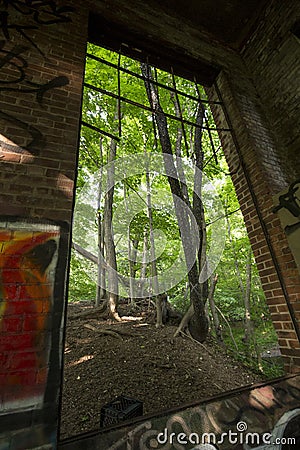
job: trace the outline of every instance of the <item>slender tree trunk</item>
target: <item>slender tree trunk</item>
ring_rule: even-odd
[[[97,256],[93,254],[79,245],[73,242],[72,243],[72,248],[78,253],[86,259],[96,264],[98,264],[98,260]]]
[[[238,351],[238,347],[236,341],[235,341],[233,333],[229,322],[226,318],[225,316],[219,308],[215,305],[216,309],[219,313],[228,327],[231,338],[234,345],[237,351]]]
[[[216,336],[218,342],[222,342],[223,341],[221,328],[218,315],[215,304],[214,299],[214,295],[216,284],[217,284],[218,276],[217,274],[212,274],[210,280],[210,286],[209,293],[208,297],[211,314]]]
[[[132,241],[128,235],[128,252],[129,264],[130,284],[130,302],[133,306],[135,304],[135,300],[136,296],[135,287],[134,280],[135,282],[136,271],[135,267],[137,251],[138,241],[136,240]]]
[[[180,184],[185,201],[188,206],[192,209],[190,203],[187,187],[186,179],[182,162],[182,152],[181,150],[183,134],[182,124],[177,129],[177,137],[175,146],[176,164],[177,169],[180,181]],[[176,96],[171,94],[172,99],[174,104],[175,112],[176,117],[181,118],[181,114],[179,105]]]
[[[130,277],[129,284],[129,292],[130,304],[134,304],[135,293],[134,290],[134,263],[135,259],[136,251],[134,253],[134,247],[133,247],[130,235],[130,224],[129,224],[127,237],[127,241],[128,245],[127,246],[128,252],[127,252],[129,268],[129,273]],[[124,193],[125,209],[127,216],[129,212],[127,200],[127,192],[126,185],[124,182],[123,189]]]
[[[112,186],[105,195],[104,214],[104,234],[107,268],[107,279],[108,301],[109,314],[116,320],[121,321],[117,310],[118,306],[118,286],[117,263],[112,224],[112,211],[114,191],[114,166],[113,164],[109,164],[107,170],[107,180],[108,186]],[[112,138],[109,152],[108,163],[112,163],[116,157],[116,150],[117,146],[116,142]]]
[[[130,228],[128,231],[128,235],[127,239],[128,243],[128,257],[129,269],[130,281],[129,279],[130,284],[130,288],[129,292],[130,298],[130,303],[133,304],[134,302],[135,295],[134,288],[134,277],[133,264],[134,264],[131,258],[132,258],[133,255],[132,244],[130,237]]]
[[[97,273],[97,282],[96,299],[95,306],[98,307],[102,303],[106,303],[107,299],[106,292],[105,265],[103,264],[104,252],[104,236],[103,223],[99,214],[98,217],[98,243],[97,266],[98,264]]]
[[[97,209],[97,217],[98,239],[97,247],[98,255],[97,286],[96,293],[95,307],[98,307],[102,301],[106,302],[105,277],[105,268],[102,263],[104,256],[104,235],[103,222],[101,214],[101,204],[100,204],[102,192],[103,164],[103,156],[102,137],[100,137],[99,145],[100,159],[99,182],[98,188]]]
[[[159,293],[159,287],[157,275],[156,257],[154,236],[153,221],[152,205],[150,177],[148,167],[146,167],[146,182],[147,194],[146,198],[147,208],[147,214],[149,222],[150,251],[151,263],[152,289],[155,297],[156,311],[156,327],[158,328],[163,326],[162,309],[162,297],[158,295]],[[145,149],[145,158],[147,158],[147,154]]]
[[[144,230],[143,242],[143,246],[142,259],[140,273],[140,277],[139,281],[141,293],[141,297],[145,296],[144,295],[144,286],[146,275],[147,263],[148,243],[148,234],[147,230]]]
[[[251,281],[252,277],[251,262],[251,254],[249,251],[249,255],[248,260],[246,266],[246,286],[244,298],[245,314],[245,334],[244,339],[246,344],[249,345],[252,339],[253,331],[253,329],[251,317],[251,307],[250,303],[251,293]]]
[[[98,265],[98,257],[92,253],[77,244],[73,242],[72,243],[72,248],[78,253],[86,259]],[[118,274],[118,278],[125,288],[128,289],[129,285],[126,278],[124,277],[120,274]],[[107,269],[107,265],[106,261],[102,261],[102,265],[104,269]]]
[[[237,256],[234,248],[233,243],[231,232],[231,230],[230,221],[226,213],[226,220],[227,224],[228,236],[232,249],[234,257],[234,262],[237,278],[242,297],[244,300],[245,296],[245,291],[243,282],[239,265]]]
[[[199,103],[197,111],[196,124],[199,126],[195,128],[194,139],[195,174],[194,179],[194,183],[192,209],[198,228],[200,239],[200,244],[197,257],[198,263],[198,287],[200,294],[200,300],[194,304],[194,309],[196,313],[201,319],[206,335],[208,332],[208,321],[205,312],[205,308],[204,308],[208,298],[208,287],[207,264],[206,260],[207,244],[206,225],[203,205],[202,200],[202,175],[204,155],[202,145],[202,128],[204,116],[203,107]],[[192,325],[194,317],[192,318],[191,323]]]
[[[104,301],[107,300],[106,279],[106,267],[107,266],[103,265],[100,268],[100,284],[101,288],[100,293],[100,298],[104,300]],[[102,254],[105,259],[105,252],[104,231],[104,225],[103,218],[100,225],[101,229],[101,233],[100,248],[101,253],[98,253],[98,266],[99,264],[100,255]]]
[[[239,286],[242,296],[245,309],[245,318],[244,327],[245,331],[244,338],[244,342],[249,346],[251,340],[253,336],[253,326],[251,318],[250,308],[251,288],[251,280],[252,276],[251,263],[251,251],[249,251],[248,258],[246,265],[246,286],[244,287],[239,264],[238,259],[233,247],[233,243],[231,233],[230,221],[226,215],[228,234],[229,240],[232,246],[233,251],[235,268]]]

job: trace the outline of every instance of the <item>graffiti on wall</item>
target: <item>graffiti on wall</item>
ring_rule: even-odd
[[[23,55],[29,48],[18,45],[9,50],[5,50],[5,41],[0,41],[0,70],[4,68],[13,69],[11,76],[9,78],[0,76],[0,92],[11,92],[18,93],[35,94],[35,98],[38,104],[42,105],[45,93],[55,88],[63,87],[69,83],[68,77],[60,76],[54,78],[48,82],[44,83],[36,83],[31,81],[27,73],[28,63]],[[37,155],[41,149],[45,147],[45,139],[41,132],[34,126],[29,124],[13,115],[0,111],[0,118],[4,120],[8,125],[13,125],[16,130],[25,131],[29,139],[27,144],[22,148],[30,151],[33,155]],[[9,144],[2,142],[2,147],[9,151]],[[16,151],[16,146],[11,146],[11,150]]]
[[[47,384],[48,369],[51,346],[51,315],[53,307],[53,297],[57,267],[60,232],[59,226],[54,225],[30,224],[19,222],[14,222],[10,224],[1,224],[0,231],[0,400],[0,413],[3,414],[13,410],[23,409],[27,407],[41,407]]]
[[[280,450],[284,448],[298,448],[300,441],[300,375],[252,388],[245,388],[235,393],[228,393],[219,398],[212,399],[195,406],[186,407],[177,411],[162,413],[158,416],[138,421],[134,424],[96,433],[64,441],[59,445],[60,450],[71,450],[88,449],[99,450],[105,449],[114,450],[149,450],[153,449],[162,450],[262,450]],[[291,447],[282,447],[281,443],[286,444],[289,437]]]
[[[278,214],[282,225],[287,237],[289,245],[299,269],[300,271],[300,179],[297,179],[290,185],[288,189],[276,196],[275,201],[274,199],[276,205],[273,211]]]
[[[38,29],[40,25],[49,25],[70,22],[71,18],[65,14],[74,12],[74,8],[67,6],[57,7],[56,2],[52,0],[4,0],[4,10],[0,11],[0,27],[6,40],[10,40],[12,31],[16,32],[23,37],[44,56],[44,54],[30,37],[28,31]],[[22,23],[19,19],[20,16],[26,16],[26,22]]]
[[[248,444],[253,444],[252,448],[262,445],[264,437],[267,433],[271,433],[279,419],[287,411],[296,409],[299,405],[300,391],[296,384],[292,382],[274,386],[270,385],[244,392],[236,396],[222,400],[210,402],[203,406],[199,406],[171,415],[166,418],[157,418],[131,431],[126,438],[132,441],[132,449],[148,450],[153,449],[191,449],[198,445],[200,449],[206,444],[210,444],[212,449],[222,449],[226,450],[241,449],[246,449]],[[122,439],[113,444],[112,448],[122,450]],[[300,420],[300,409],[297,416]]]
[[[70,22],[72,20],[67,14],[73,12],[75,8],[67,6],[57,7],[56,2],[52,1],[17,0],[3,2],[4,6],[0,13],[0,29],[4,38],[0,41],[0,92],[12,92],[16,94],[28,94],[31,100],[33,94],[38,105],[42,106],[45,93],[53,89],[65,86],[69,83],[69,79],[65,76],[58,76],[46,82],[33,82],[28,72],[30,68],[26,55],[31,46],[38,51],[40,57],[46,62],[47,57],[38,46],[36,42],[30,37],[30,32],[35,31],[41,27],[62,23]],[[45,147],[46,139],[37,127],[28,123],[20,116],[6,112],[1,109],[0,118],[7,126],[13,125],[14,129],[26,137],[26,144],[21,147],[17,147],[8,143],[5,139],[0,139],[0,150],[6,151],[10,151],[21,153],[28,151],[35,156]],[[23,40],[27,41],[28,45],[11,45],[10,41],[15,34],[20,36]]]

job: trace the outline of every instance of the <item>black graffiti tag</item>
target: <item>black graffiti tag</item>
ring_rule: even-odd
[[[4,0],[5,10],[0,11],[0,27],[6,40],[10,40],[11,36],[10,31],[13,30],[19,33],[24,38],[45,58],[45,55],[28,35],[28,31],[38,29],[40,25],[47,25],[70,22],[72,19],[64,14],[74,12],[76,8],[65,6],[58,8],[54,1],[14,0]],[[21,15],[26,17],[26,24],[18,23],[11,16],[8,11],[10,6]]]
[[[299,196],[300,180],[299,178],[290,185],[287,193],[279,196],[279,205],[274,208],[273,211],[275,213],[282,209],[282,208],[287,210],[296,218],[300,219],[300,199],[297,195],[297,190]],[[286,225],[285,230],[286,234],[289,235],[300,228],[300,220],[292,225]]]
[[[293,216],[297,218],[300,217],[300,201],[297,197],[296,193],[299,189],[300,185],[300,179],[298,179],[295,181],[290,185],[287,193],[279,197],[279,205],[274,208],[273,211],[274,213],[279,211],[282,207],[288,210]]]
[[[37,102],[42,105],[45,93],[52,89],[62,87],[68,84],[69,82],[68,78],[64,76],[58,76],[45,83],[36,83],[29,80],[26,71],[28,67],[28,63],[22,54],[29,49],[28,47],[17,45],[10,50],[9,51],[4,49],[5,41],[0,41],[0,70],[8,66],[9,70],[8,73],[13,73],[9,79],[0,76],[0,92],[8,91],[13,92],[21,92],[31,94],[35,94]],[[0,117],[1,119],[17,128],[21,129],[27,133],[31,140],[24,148],[32,153],[32,154],[37,155],[41,149],[45,147],[45,140],[41,132],[35,127],[7,113],[0,111]],[[8,144],[5,144],[4,148],[8,148]]]
[[[15,30],[25,37],[26,39],[31,41],[25,33],[26,30],[31,30],[39,28],[35,25],[31,25],[13,24],[9,23],[9,15],[7,11],[0,11],[0,27],[2,30],[4,37],[8,40],[10,40],[10,30]]]
[[[22,46],[15,46],[12,50],[8,51],[3,49],[4,41],[0,42],[0,54],[4,54],[0,59],[0,69],[7,65],[11,65],[16,73],[13,79],[6,80],[0,78],[0,91],[20,92],[27,93],[35,93],[37,102],[42,105],[44,94],[51,89],[62,87],[68,84],[69,82],[68,78],[64,76],[59,76],[54,78],[49,82],[40,84],[27,80],[26,70],[28,66],[27,61],[20,55],[29,48]]]
[[[41,149],[45,148],[45,139],[41,132],[35,127],[9,114],[0,111],[0,119],[1,119],[11,124],[16,128],[18,128],[26,132],[30,136],[31,140],[28,144],[20,149],[21,154],[23,149],[27,150],[34,155],[38,155]],[[2,144],[4,148],[9,149],[9,144]],[[13,146],[12,149],[16,153],[16,146]],[[0,142],[1,145],[1,139]]]
[[[67,6],[57,7],[55,1],[51,0],[8,0],[4,0],[4,4],[6,8],[11,7],[23,15],[32,16],[33,21],[37,24],[47,25],[70,22],[72,20],[64,14],[75,12],[75,8]]]
[[[5,40],[0,41],[0,92],[11,92],[31,94],[35,94],[36,101],[42,106],[45,94],[52,89],[63,87],[69,83],[69,79],[65,76],[58,76],[45,83],[37,83],[30,80],[27,73],[28,65],[27,61],[24,56],[24,52],[28,50],[28,47],[21,45],[15,45],[11,50],[5,50],[4,45],[11,40],[13,32],[19,34],[26,40],[47,60],[46,56],[33,40],[30,36],[30,31],[39,29],[42,26],[47,26],[60,23],[71,22],[71,18],[67,14],[75,11],[75,8],[67,6],[58,7],[55,1],[51,0],[2,0],[2,8],[0,11],[0,29]],[[28,150],[36,156],[41,148],[45,147],[45,139],[40,131],[35,127],[7,113],[0,110],[0,118],[7,123],[26,132],[29,137],[30,141],[24,149]],[[2,143],[4,148],[8,148],[10,144]],[[5,75],[1,75],[1,69],[5,69]]]
[[[39,28],[35,25],[29,25],[13,24],[9,24],[9,20],[8,19],[9,17],[7,11],[0,11],[0,29],[2,29],[3,34],[7,41],[11,39],[10,32],[10,30],[15,30],[23,37],[44,57],[45,57],[45,55],[39,48],[31,38],[27,35],[25,31],[32,30]]]
[[[0,91],[1,89],[1,84],[7,85],[10,84],[14,84],[21,83],[26,77],[26,70],[28,65],[25,59],[20,55],[28,49],[28,48],[20,45],[16,45],[12,50],[8,51],[4,50],[5,41],[0,41],[0,70],[7,65],[11,66],[14,70],[15,74],[14,78],[6,80],[0,78]]]

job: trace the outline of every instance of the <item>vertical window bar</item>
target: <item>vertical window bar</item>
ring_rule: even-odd
[[[117,80],[118,78],[118,119],[118,128],[119,138],[121,138],[122,131],[121,116],[121,85],[120,72],[121,74],[120,68],[121,58],[121,54],[119,51],[118,57]]]

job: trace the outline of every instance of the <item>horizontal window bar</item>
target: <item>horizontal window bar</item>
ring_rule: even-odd
[[[99,128],[95,126],[84,121],[81,121],[81,124],[86,127],[91,129],[106,136],[119,142],[120,140],[120,138],[114,135]]]
[[[134,101],[122,96],[118,96],[118,95],[101,88],[96,87],[88,83],[84,83],[84,86],[90,89],[116,99],[140,108],[150,112],[153,113],[157,113],[157,111],[156,110],[152,108],[139,103],[139,102]],[[165,116],[171,119],[178,121],[182,123],[182,122],[188,125],[194,126],[196,128],[200,128],[205,130],[218,131],[232,131],[228,128],[229,129],[223,128],[215,128],[203,126],[200,126],[196,123],[189,121],[185,119],[182,119],[171,114],[164,112]]]
[[[111,67],[121,71],[144,81],[149,81],[149,79],[141,75],[127,69],[120,67],[116,64],[112,63],[101,58],[87,53],[87,57],[88,57],[97,61],[105,64]],[[178,90],[173,87],[167,86],[154,80],[151,80],[151,84],[152,83],[157,86],[178,94],[183,96],[189,99],[199,102],[199,98],[195,96],[186,93],[182,91]],[[202,103],[213,104],[221,105],[221,101],[211,101],[204,99],[200,99]]]

